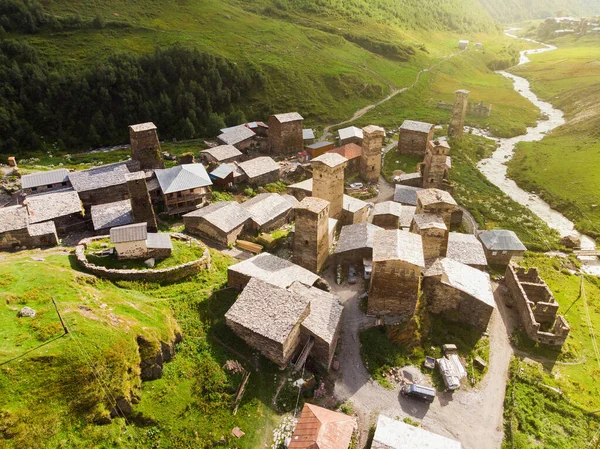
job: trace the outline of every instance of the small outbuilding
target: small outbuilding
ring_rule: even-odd
[[[29,224],[35,224],[49,221],[53,221],[59,237],[63,237],[73,232],[81,231],[86,228],[86,223],[84,220],[82,204],[76,191],[67,188],[67,190],[51,191],[47,193],[27,196],[24,202],[27,208],[29,215]]]
[[[224,188],[230,187],[234,182],[234,169],[231,164],[223,163],[216,168],[211,172],[210,172],[209,176],[214,185]]]
[[[463,50],[467,49],[469,44],[469,40],[460,40],[458,46],[459,49]]]
[[[348,144],[353,144],[362,145],[363,137],[363,130],[354,126],[349,127],[338,130],[338,137],[340,146],[344,146]]]
[[[308,152],[311,159],[317,158],[327,152],[328,152],[334,148],[334,143],[325,141],[320,142],[316,142],[306,147],[306,151]]]
[[[375,204],[373,211],[372,224],[385,229],[399,229],[401,224],[402,210],[403,206],[401,204],[391,201],[387,201]]]
[[[134,220],[131,204],[131,200],[127,199],[121,201],[91,206],[91,215],[94,231],[100,231],[116,227],[132,224]]]
[[[47,247],[58,245],[59,241],[54,223],[52,221],[34,224],[29,222],[29,215],[26,207],[18,205],[5,207],[0,208],[0,250],[9,250],[18,249],[24,247],[28,248]]]
[[[314,179],[310,178],[295,184],[289,185],[287,188],[287,192],[291,195],[295,197],[298,201],[302,201],[306,196],[312,196],[313,184],[313,180]]]
[[[200,157],[203,162],[207,164],[219,164],[231,162],[238,161],[243,157],[243,153],[238,150],[237,148],[232,145],[221,145],[216,147],[215,147],[204,150],[200,152]]]
[[[527,249],[513,231],[507,230],[491,230],[478,233],[478,237],[483,246],[487,261],[489,265],[506,266],[515,258],[522,257]]]
[[[116,254],[118,259],[133,259],[150,258],[163,259],[170,256],[173,248],[169,234],[147,233],[147,223],[138,223],[129,225],[112,228],[110,231],[110,241],[115,247]]]
[[[474,234],[464,234],[456,232],[449,232],[448,245],[446,256],[451,259],[484,271],[487,266],[487,259],[482,244]]]
[[[424,189],[417,187],[407,186],[398,184],[395,186],[394,201],[399,203],[403,205],[413,206],[417,206],[417,192]]]
[[[369,212],[369,203],[345,194],[343,196],[341,220],[341,225],[347,225],[365,222],[368,218]]]
[[[244,152],[254,146],[254,139],[257,134],[244,125],[240,125],[229,129],[217,137],[218,142],[223,145],[227,145],[232,146]]]
[[[215,241],[225,246],[233,245],[239,236],[249,224],[251,219],[250,213],[238,203],[234,201],[220,201],[189,213],[183,216],[183,219],[186,231]]]
[[[360,266],[364,259],[371,260],[373,257],[373,239],[376,232],[384,229],[381,227],[365,222],[342,227],[338,241],[334,253],[336,263],[346,267],[350,265]]]
[[[379,415],[377,422],[375,431],[371,446],[371,449],[462,449],[461,443],[428,431],[420,427],[416,427],[398,420],[390,418],[384,415]]]
[[[304,144],[305,146],[313,144],[315,141],[315,134],[313,129],[304,129],[303,128],[302,133]]]
[[[276,193],[264,193],[256,196],[243,203],[242,206],[249,214],[251,218],[252,229],[256,232],[270,232],[287,224],[293,219],[293,207],[288,200]]]
[[[356,424],[356,420],[351,416],[319,407],[315,405],[306,403],[303,408],[287,449],[348,449],[351,443],[352,437]]]
[[[265,185],[279,180],[280,174],[280,165],[270,157],[267,156],[263,156],[239,163],[239,167],[245,175],[245,180],[249,185],[260,186]]]
[[[65,168],[60,169],[21,175],[21,186],[24,193],[29,194],[43,193],[49,191],[63,189],[71,187],[71,184],[69,178],[69,171]]]

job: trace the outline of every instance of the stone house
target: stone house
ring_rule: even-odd
[[[366,182],[371,183],[378,183],[381,172],[382,162],[382,152],[385,135],[385,131],[383,128],[373,125],[363,128],[363,137],[361,157],[360,174],[361,178]]]
[[[73,190],[52,191],[44,194],[32,195],[27,196],[23,203],[27,208],[29,215],[29,224],[34,224],[51,221],[54,223],[57,234],[61,238],[73,232],[83,231],[87,225],[84,217],[82,204],[77,193]]]
[[[355,144],[359,146],[362,145],[363,139],[363,130],[354,126],[349,127],[338,130],[338,135],[339,145],[344,146],[348,144]]]
[[[268,135],[268,126],[263,122],[259,121],[250,122],[230,127],[220,129],[220,131],[223,135],[238,128],[244,127],[253,131],[256,135],[258,137],[266,138]]]
[[[478,269],[483,271],[487,266],[487,259],[482,245],[475,235],[471,234],[465,234],[454,232],[450,232],[448,238],[448,245],[446,257]]]
[[[29,248],[48,247],[58,245],[59,241],[55,226],[52,221],[39,223],[30,223],[27,208],[19,205],[0,208],[0,250],[12,250],[24,247]]]
[[[349,449],[356,424],[356,419],[343,413],[336,412],[311,404],[305,403],[299,418],[287,449]]]
[[[449,158],[450,147],[446,141],[434,140],[436,141],[428,141],[427,150],[423,163],[421,167],[422,171],[422,187],[427,188],[435,188],[448,191],[453,190],[449,180],[449,171],[451,167],[450,156]]]
[[[313,178],[310,178],[295,184],[289,185],[286,192],[295,197],[298,201],[302,201],[306,196],[312,196],[313,184]]]
[[[366,202],[350,196],[348,195],[343,195],[342,213],[340,221],[342,225],[347,225],[366,222],[368,218],[370,209],[370,204]]]
[[[151,122],[139,124],[129,126],[130,141],[131,147],[131,159],[139,163],[139,168],[143,170],[156,169],[162,169],[165,167],[161,152],[161,149],[157,133],[157,127]]]
[[[368,299],[368,315],[401,315],[412,316],[415,312],[420,293],[421,275],[422,270],[425,266],[421,236],[404,231],[396,230],[383,230],[375,233],[373,241],[373,264]]]
[[[69,178],[69,171],[63,168],[55,170],[34,173],[22,175],[21,180],[21,188],[25,194],[34,194],[63,189],[72,187]]]
[[[392,201],[387,201],[375,204],[373,211],[372,224],[385,229],[399,229],[401,224],[402,210],[402,205]]]
[[[324,199],[330,203],[329,212],[331,218],[339,218],[342,212],[344,192],[344,172],[347,162],[345,158],[335,153],[326,153],[311,160],[311,165],[313,173],[312,190],[313,197]]]
[[[329,253],[330,242],[329,233],[329,202],[320,198],[310,197],[306,197],[301,201],[300,206],[295,209],[295,228],[293,246],[293,259],[295,263],[303,267],[316,273],[320,272],[327,260]]]
[[[329,151],[327,152],[332,153],[336,153],[343,157],[345,157],[348,161],[345,171],[345,176],[349,177],[353,175],[358,175],[360,171],[360,165],[362,150],[361,146],[355,143],[349,143]]]
[[[93,227],[95,231],[101,231],[115,227],[123,226],[134,223],[133,210],[132,212],[131,201],[128,199],[120,201],[92,206],[91,209],[91,215]]]
[[[308,298],[310,302],[310,312],[301,325],[301,346],[305,345],[310,338],[314,343],[310,353],[310,358],[316,362],[327,371],[330,369],[339,339],[341,330],[343,307],[340,303],[340,298],[333,294],[314,287],[310,287],[305,285],[300,282],[294,282],[288,289],[289,291],[305,298]]]
[[[452,223],[452,216],[458,208],[457,204],[452,195],[445,191],[437,189],[423,189],[416,192],[417,202],[416,214],[429,214],[442,216],[448,230],[450,230]]]
[[[315,137],[314,130],[312,129],[302,129],[304,146],[312,145],[315,141]]]
[[[243,152],[247,151],[255,146],[255,138],[256,134],[252,130],[251,130],[243,125],[231,128],[227,131],[217,136],[217,140],[220,145],[232,146]]]
[[[136,161],[127,161],[95,167],[85,170],[69,172],[69,179],[74,189],[78,194],[86,210],[88,210],[93,205],[109,203],[123,200],[128,198],[129,194],[125,175],[140,170],[140,163]]]
[[[426,261],[446,256],[448,244],[448,238],[449,232],[441,216],[428,214],[415,214],[411,225],[410,232],[421,235],[423,244],[424,258]]]
[[[427,300],[427,308],[431,313],[440,314],[451,321],[470,324],[482,332],[486,330],[495,307],[495,303],[489,274],[448,258],[440,258],[424,272],[423,290]]]
[[[279,180],[280,176],[280,165],[270,157],[264,156],[239,163],[238,165],[245,176],[242,182],[246,182],[251,185],[258,186],[262,186]]]
[[[277,193],[264,193],[256,196],[241,204],[242,207],[249,213],[250,217],[251,227],[254,232],[270,232],[279,228],[292,221],[293,217],[293,207],[290,202]]]
[[[334,253],[335,263],[341,265],[345,268],[350,265],[354,265],[358,267],[362,266],[364,260],[372,260],[373,256],[373,239],[376,232],[384,229],[372,224],[365,222],[361,223],[348,225],[342,227]]]
[[[423,189],[419,187],[415,187],[396,184],[395,187],[394,197],[394,201],[403,205],[412,206],[417,206],[417,192]]]
[[[252,278],[246,285],[237,300],[225,314],[225,319],[227,326],[250,346],[258,350],[266,357],[281,367],[285,367],[290,362],[300,343],[301,337],[301,325],[310,313],[310,299],[256,278]]]
[[[304,148],[303,129],[303,118],[298,112],[293,112],[270,116],[268,121],[269,129],[269,144],[270,152],[274,154],[281,154],[301,152]]]
[[[210,165],[219,165],[225,163],[240,161],[243,157],[243,153],[238,150],[235,146],[231,145],[221,145],[216,147],[207,149],[200,152],[200,158],[203,163]]]
[[[370,448],[373,449],[462,449],[463,445],[459,442],[428,431],[420,427],[416,427],[398,420],[379,415],[373,439]]]
[[[334,148],[334,143],[325,141],[321,142],[316,142],[307,146],[306,149],[311,159],[318,157],[331,150]]]
[[[426,155],[427,146],[429,141],[433,140],[434,133],[435,129],[433,124],[422,122],[409,120],[405,120],[400,128],[400,134],[398,146],[398,152],[402,154],[422,155]]]
[[[202,164],[187,164],[175,166],[171,168],[155,171],[163,196],[165,207],[169,215],[177,215],[192,211],[204,206],[210,202],[212,196],[211,187],[212,183],[208,174]]]
[[[170,256],[173,248],[169,234],[148,233],[146,223],[139,223],[112,228],[110,231],[110,241],[114,246],[118,259],[131,259],[150,258],[163,259]]]
[[[480,232],[477,236],[483,246],[487,261],[489,265],[506,266],[515,258],[523,257],[524,253],[527,249],[513,231],[505,230],[492,230]]]
[[[251,217],[248,211],[235,201],[220,201],[188,213],[183,216],[183,221],[187,232],[199,235],[204,238],[208,238],[225,246],[231,245],[235,243],[239,236],[249,224]]]
[[[228,267],[228,286],[234,288],[243,289],[252,277],[282,288],[287,288],[296,281],[302,282],[304,285],[320,287],[328,285],[319,276],[308,270],[285,259],[283,259],[269,253],[262,253],[250,258]]]
[[[542,280],[536,268],[525,269],[508,265],[505,274],[505,282],[513,301],[516,305],[521,321],[528,337],[533,341],[544,344],[560,346],[564,344],[570,332],[570,328],[565,318],[558,314],[559,306],[547,284]]]

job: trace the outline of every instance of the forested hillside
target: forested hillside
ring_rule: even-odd
[[[449,53],[457,38],[468,33],[500,33],[500,29],[476,0],[385,0],[381,1],[353,0],[288,1],[284,0],[235,1],[195,0],[173,4],[155,0],[130,2],[119,0],[101,2],[54,0],[0,0],[0,118],[0,152],[20,155],[41,149],[78,150],[126,141],[128,123],[155,120],[163,139],[214,136],[220,127],[249,119],[262,119],[274,111],[300,110],[309,122],[325,122],[348,117],[355,110],[386,95],[392,87],[410,85],[419,70]]]
[[[545,19],[549,17],[554,17],[559,13],[564,16],[573,16],[577,17],[595,14],[600,14],[600,2],[597,0],[529,0],[525,1],[521,0],[479,0],[481,4],[489,13],[495,19],[506,24],[535,19]]]

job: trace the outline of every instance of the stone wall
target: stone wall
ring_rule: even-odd
[[[449,233],[447,229],[442,229],[435,227],[422,229],[421,231],[415,229],[411,229],[411,232],[422,235],[423,249],[424,259],[427,260],[435,259],[441,257],[445,257],[447,252]]]
[[[58,245],[59,242],[56,233],[38,236],[31,236],[26,228],[18,230],[0,233],[0,250],[15,250],[23,247],[30,248],[49,247]]]
[[[433,139],[435,129],[432,125],[432,129],[428,132],[409,130],[408,129],[400,131],[400,136],[398,146],[398,152],[402,154],[425,155],[428,142]]]
[[[368,205],[355,212],[352,212],[343,208],[340,220],[340,226],[344,226],[366,222],[369,214],[369,210]]]
[[[250,185],[259,186],[264,186],[264,185],[278,181],[280,177],[280,173],[279,169],[272,171],[253,178],[248,178],[246,182]]]
[[[85,252],[88,245],[95,240],[109,238],[105,235],[85,239],[81,240],[75,249],[75,255],[78,263],[84,270],[99,277],[115,281],[118,280],[139,281],[156,282],[174,282],[189,276],[194,275],[204,270],[210,269],[210,254],[208,249],[206,248],[201,258],[197,260],[176,266],[162,269],[148,269],[144,270],[122,269],[111,269],[95,265],[89,262],[86,257]],[[191,242],[194,244],[201,246],[200,242],[186,235],[177,233],[171,233],[171,238],[178,240]]]
[[[339,339],[341,331],[341,326],[342,320],[340,319],[334,334],[331,344],[322,339],[311,332],[303,326],[301,328],[301,342],[299,346],[304,347],[310,337],[314,337],[314,345],[309,356],[327,371],[331,370],[330,369]]]
[[[368,297],[368,314],[373,315],[403,315],[410,316],[414,315],[420,292],[421,269],[402,261],[394,260],[378,261],[373,263],[373,266]]]
[[[563,345],[570,331],[567,321],[561,315],[557,315],[559,306],[556,302],[551,292],[545,283],[539,276],[537,269],[533,268],[526,270],[520,267],[515,268],[509,264],[505,273],[505,281],[512,298],[516,305],[522,323],[529,338],[537,342],[550,345]],[[531,292],[533,296],[529,297],[527,292]],[[538,321],[537,316],[543,321]]]
[[[378,214],[373,216],[372,224],[380,227],[386,229],[400,229],[400,219],[397,215],[389,214]]]
[[[354,265],[358,267],[362,266],[363,262],[363,259],[367,259],[372,260],[373,252],[372,248],[365,247],[363,248],[347,251],[335,254],[335,261],[336,265],[339,264],[345,269],[350,265]]]
[[[522,257],[525,251],[492,251],[488,249],[484,246],[484,251],[488,264],[494,266],[508,266],[511,262],[514,257]]]
[[[283,154],[303,151],[304,147],[303,132],[303,120],[298,120],[289,122],[281,123],[273,116],[271,116],[268,121],[269,131],[268,137],[270,152],[274,154]]]
[[[92,205],[104,204],[123,200],[127,199],[129,194],[126,183],[120,184],[104,188],[97,189],[80,192],[77,192],[87,212]]]

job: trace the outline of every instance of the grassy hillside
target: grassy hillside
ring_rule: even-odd
[[[571,16],[580,17],[595,14],[600,14],[600,4],[595,0],[531,0],[527,1],[517,0],[479,0],[481,5],[485,8],[494,19],[506,24],[535,19],[545,19],[549,17],[554,17],[561,11],[563,16]]]
[[[600,101],[600,37],[577,38],[573,37],[557,39],[558,50],[534,56],[531,63],[514,69],[514,73],[530,79],[533,90],[541,97],[564,111],[567,123],[540,142],[520,144],[514,158],[509,165],[509,175],[525,188],[540,193],[547,201],[574,221],[580,230],[594,236],[600,236],[600,133],[600,109],[598,105]]]

